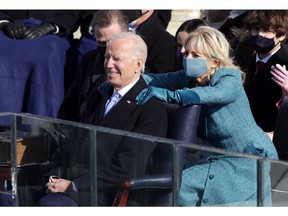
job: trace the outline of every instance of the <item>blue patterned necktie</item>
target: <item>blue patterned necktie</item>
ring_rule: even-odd
[[[117,92],[119,91],[115,91],[114,93],[107,102],[105,106],[105,110],[104,115],[105,117],[109,111],[110,111],[112,107],[116,105],[121,98],[121,95]]]

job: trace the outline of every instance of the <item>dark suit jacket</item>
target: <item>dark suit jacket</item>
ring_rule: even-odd
[[[250,64],[248,67],[248,72],[245,86],[245,90],[249,100],[252,112],[257,124],[266,132],[274,131],[278,110],[276,106],[277,101],[279,101],[282,96],[282,92],[280,87],[272,81],[270,72],[271,66],[276,64],[285,65],[288,67],[288,54],[287,50],[282,46],[269,60],[265,65],[262,71],[255,75],[255,67],[256,69],[255,60],[255,55],[251,60]]]
[[[58,111],[57,117],[61,119],[75,121],[79,122],[83,111],[85,111],[86,107],[86,101],[90,93],[93,89],[97,90],[98,86],[102,84],[106,79],[106,75],[103,64],[104,64],[104,53],[101,53],[97,48],[83,55],[78,71],[77,71],[75,79],[73,83],[66,94],[62,103]]]
[[[135,98],[138,93],[147,86],[142,76],[140,79],[110,111],[103,119],[105,103],[112,94],[114,88],[111,88],[107,94],[103,96],[97,91],[93,92],[90,96],[89,102],[87,105],[87,110],[82,120],[85,123],[106,127],[156,136],[165,137],[167,128],[167,113],[163,104],[158,99],[153,98],[144,105],[136,105]],[[123,136],[109,134],[99,133],[97,137],[97,175],[98,193],[102,196],[103,192],[106,200],[107,199],[106,203],[100,202],[103,205],[111,205],[116,194],[118,188],[123,180],[132,177],[143,175],[148,168],[147,164],[151,154],[158,144],[134,138],[130,138]],[[85,175],[73,180],[79,191],[89,190],[90,185],[89,176]],[[82,150],[87,156],[82,158],[89,158],[89,147],[81,145]],[[78,155],[75,161],[79,158],[79,152],[76,152]]]
[[[137,32],[143,38],[147,45],[148,49],[148,54],[145,69],[148,72],[155,73],[159,73],[170,72],[174,70],[176,62],[176,49],[177,47],[174,36],[167,32],[161,23],[158,17],[158,13],[154,12],[149,18],[138,27]]]

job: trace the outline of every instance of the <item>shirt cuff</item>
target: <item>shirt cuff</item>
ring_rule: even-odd
[[[74,192],[78,192],[78,189],[73,181],[72,182],[72,188]]]
[[[57,25],[53,24],[56,28],[56,31],[52,34],[58,34],[59,32],[59,27]]]
[[[0,20],[0,24],[3,23],[9,23],[11,21],[7,20]]]

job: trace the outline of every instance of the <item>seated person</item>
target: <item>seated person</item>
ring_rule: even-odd
[[[93,14],[93,18],[91,24],[95,38],[93,38],[93,44],[97,44],[97,48],[84,54],[80,63],[80,66],[77,72],[76,77],[73,83],[66,94],[62,103],[58,111],[57,117],[61,119],[80,122],[81,117],[82,113],[86,108],[87,99],[93,89],[97,89],[102,82],[106,80],[106,75],[103,64],[104,64],[104,57],[106,49],[106,43],[109,38],[114,34],[122,32],[128,32],[128,17],[124,13],[119,10],[99,10]]]
[[[94,91],[90,96],[87,105],[87,111],[83,114],[82,122],[117,129],[157,136],[165,137],[167,129],[167,113],[165,107],[159,100],[155,99],[150,100],[147,104],[139,106],[136,103],[135,98],[144,88],[148,87],[141,75],[144,70],[144,67],[147,56],[147,46],[141,37],[135,34],[128,32],[124,32],[112,36],[108,42],[106,50],[104,66],[107,76],[107,80],[112,86],[104,92]],[[118,188],[124,179],[140,176],[144,174],[151,154],[157,144],[143,141],[135,143],[135,139],[124,138],[117,136],[103,136],[99,135],[97,138],[97,166],[97,195],[98,205],[103,206],[111,206],[116,195]],[[84,163],[77,166],[82,174],[72,179],[52,179],[47,184],[47,195],[44,190],[41,196],[34,199],[34,202],[26,205],[34,205],[37,203],[42,206],[85,206],[90,205],[90,190],[89,163]],[[82,158],[89,154],[88,146],[83,143],[77,143],[80,150],[76,150],[75,164]],[[3,195],[0,199],[0,205],[11,205],[11,195]],[[107,110],[111,101],[115,104],[111,109]],[[119,93],[118,98],[110,97],[116,93]],[[20,205],[22,205],[21,194],[20,195]],[[136,205],[139,205],[136,199]]]

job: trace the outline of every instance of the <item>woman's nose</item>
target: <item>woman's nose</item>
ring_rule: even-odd
[[[193,58],[193,55],[190,53],[189,52],[186,56],[186,58]]]

